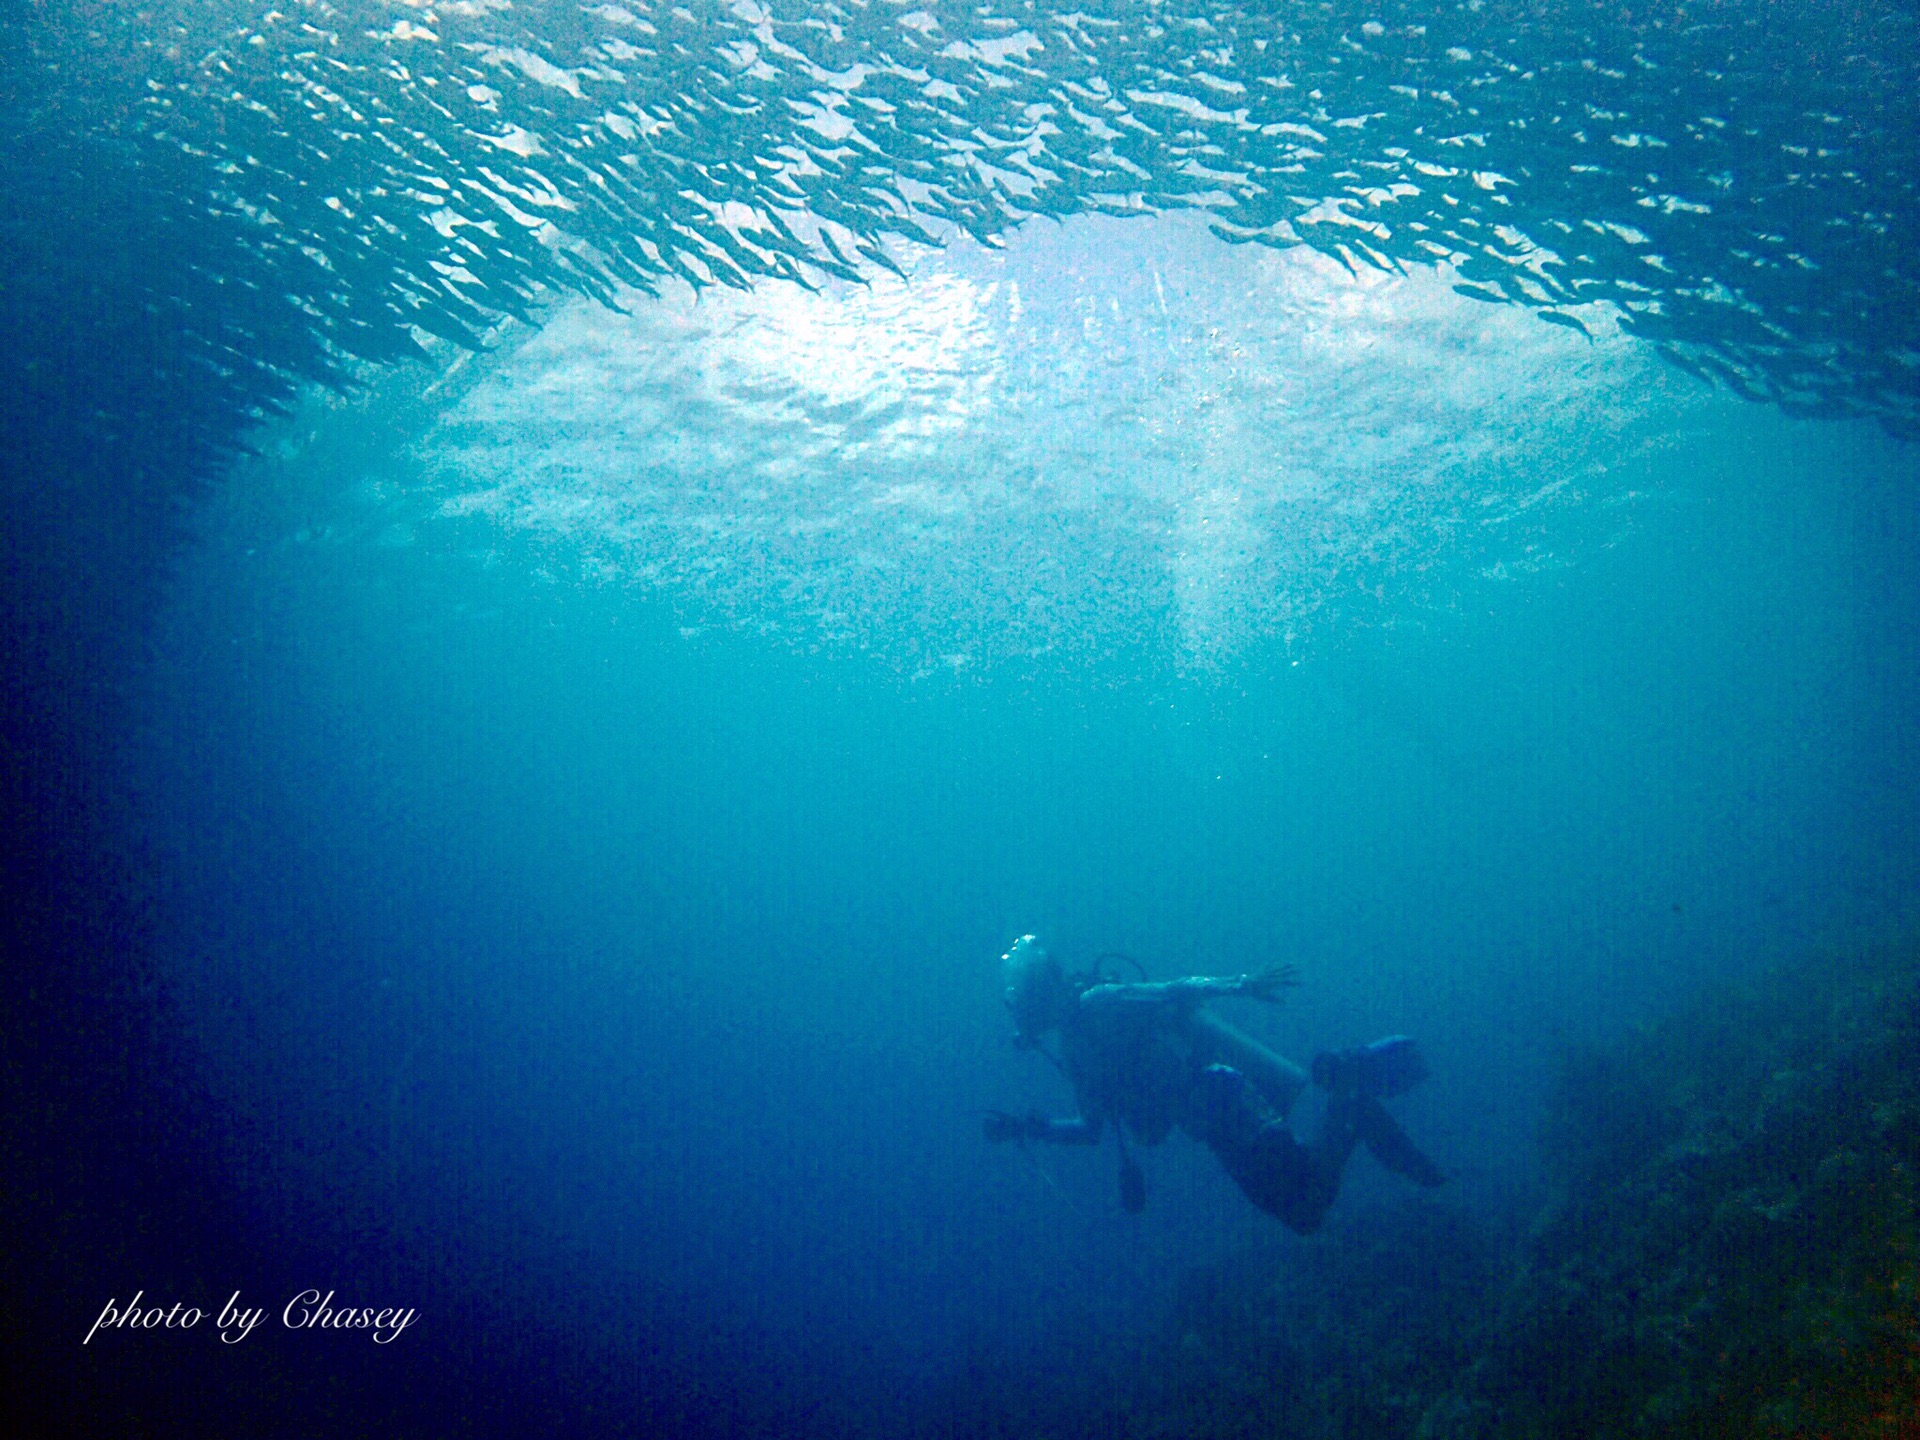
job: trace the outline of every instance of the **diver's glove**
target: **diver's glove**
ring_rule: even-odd
[[[1395,1034],[1365,1046],[1317,1054],[1311,1063],[1313,1084],[1333,1094],[1371,1100],[1390,1098],[1412,1089],[1427,1077],[1429,1071],[1414,1039]]]
[[[1051,1122],[1036,1110],[1021,1118],[1005,1111],[988,1111],[983,1123],[983,1134],[986,1142],[996,1144],[1042,1138],[1049,1132]]]

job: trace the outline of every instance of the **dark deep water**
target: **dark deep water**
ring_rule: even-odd
[[[7,1016],[7,1404],[37,1433],[1454,1435],[1714,1433],[1915,1433],[1920,1012],[1913,1003],[1920,852],[1920,495],[1914,447],[1912,17],[1729,5],[1629,19],[1580,7],[1031,12],[453,5],[261,7],[34,7],[15,21],[3,97],[17,207],[4,226]],[[995,957],[1027,930],[1076,963],[1123,950],[1158,978],[1296,963],[1304,983],[1278,1012],[1233,1012],[1286,1055],[1411,1032],[1434,1074],[1394,1110],[1452,1178],[1428,1198],[1357,1156],[1326,1232],[1301,1240],[1256,1212],[1192,1141],[1144,1150],[1147,1210],[1120,1211],[1111,1152],[985,1147],[982,1113],[1070,1104],[1058,1075],[1010,1046]],[[280,1308],[306,1287],[418,1316],[394,1341],[287,1329]],[[132,1292],[210,1311],[194,1330],[87,1331]],[[266,1323],[224,1346],[211,1317],[236,1290]],[[833,220],[760,229],[747,207]]]

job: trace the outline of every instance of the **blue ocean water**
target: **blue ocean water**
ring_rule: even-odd
[[[1911,15],[1732,4],[1631,18],[1595,7],[1106,7],[299,5],[234,4],[32,11],[7,74],[11,162],[46,204],[7,221],[21,299],[7,322],[14,940],[18,1337],[42,1368],[14,1402],[49,1432],[201,1430],[224,1413],[275,1431],[717,1434],[1527,1434],[1526,1383],[1481,1381],[1498,1335],[1366,1397],[1443,1300],[1477,1325],[1555,1258],[1529,1246],[1574,1200],[1540,1138],[1570,1062],[1804,957],[1910,951],[1920,859],[1920,489],[1915,486]],[[1138,1147],[1149,1203],[1122,1210],[1110,1151],[984,1144],[985,1112],[1072,1111],[1066,1080],[1011,1039],[997,957],[1028,931],[1076,966],[1121,951],[1154,980],[1297,966],[1284,1006],[1230,1013],[1286,1057],[1411,1033],[1433,1073],[1394,1113],[1450,1177],[1430,1198],[1357,1155],[1325,1234],[1296,1238],[1252,1206],[1198,1143]],[[208,1332],[82,1334],[133,1291],[217,1309],[233,1290],[270,1309],[263,1332],[224,1353]],[[279,1306],[306,1286],[420,1316],[392,1345],[287,1330]]]

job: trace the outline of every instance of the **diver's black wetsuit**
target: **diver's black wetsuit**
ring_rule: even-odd
[[[1280,1117],[1267,1110],[1244,1079],[1230,1067],[1215,1064],[1200,1073],[1195,1082],[1196,1101],[1205,1129],[1200,1136],[1251,1201],[1301,1234],[1314,1232],[1337,1197],[1346,1162],[1356,1144],[1362,1142],[1383,1165],[1425,1187],[1444,1184],[1444,1174],[1408,1139],[1375,1098],[1345,1087],[1329,1094],[1317,1133],[1311,1141],[1302,1145]]]
[[[1316,1230],[1338,1194],[1344,1169],[1355,1145],[1364,1142],[1382,1163],[1425,1186],[1442,1183],[1442,1173],[1413,1146],[1377,1102],[1349,1085],[1334,1085],[1314,1139],[1301,1144],[1284,1120],[1308,1080],[1305,1072],[1200,1008],[1211,996],[1244,993],[1243,982],[1193,978],[1161,984],[1097,985],[1076,992],[1057,1017],[1061,1068],[1073,1086],[1079,1114],[1065,1120],[1036,1115],[988,1128],[991,1138],[1023,1138],[1058,1144],[1096,1144],[1110,1119],[1143,1145],[1159,1145],[1176,1126],[1207,1145],[1252,1203],[1302,1234]]]

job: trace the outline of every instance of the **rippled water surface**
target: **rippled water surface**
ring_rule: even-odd
[[[328,345],[380,358],[412,350],[412,331],[465,337],[558,291],[852,276],[885,261],[888,244],[958,227],[991,244],[1023,216],[1195,208],[1228,240],[1310,246],[1355,268],[1446,263],[1472,295],[1533,308],[1568,326],[1599,304],[1683,364],[1806,411],[1875,414],[1904,429],[1915,420],[1914,137],[1905,117],[1919,55],[1911,12],[1897,4],[1717,3],[1633,9],[1580,3],[1210,6],[679,5],[234,3],[32,8],[10,62],[14,164],[20,181],[66,202],[7,222],[21,245],[72,227],[73,265],[126,270],[128,258],[98,252],[137,235],[176,283],[150,283],[150,305],[185,345],[179,359],[243,410],[272,395],[275,375],[325,373]]]

